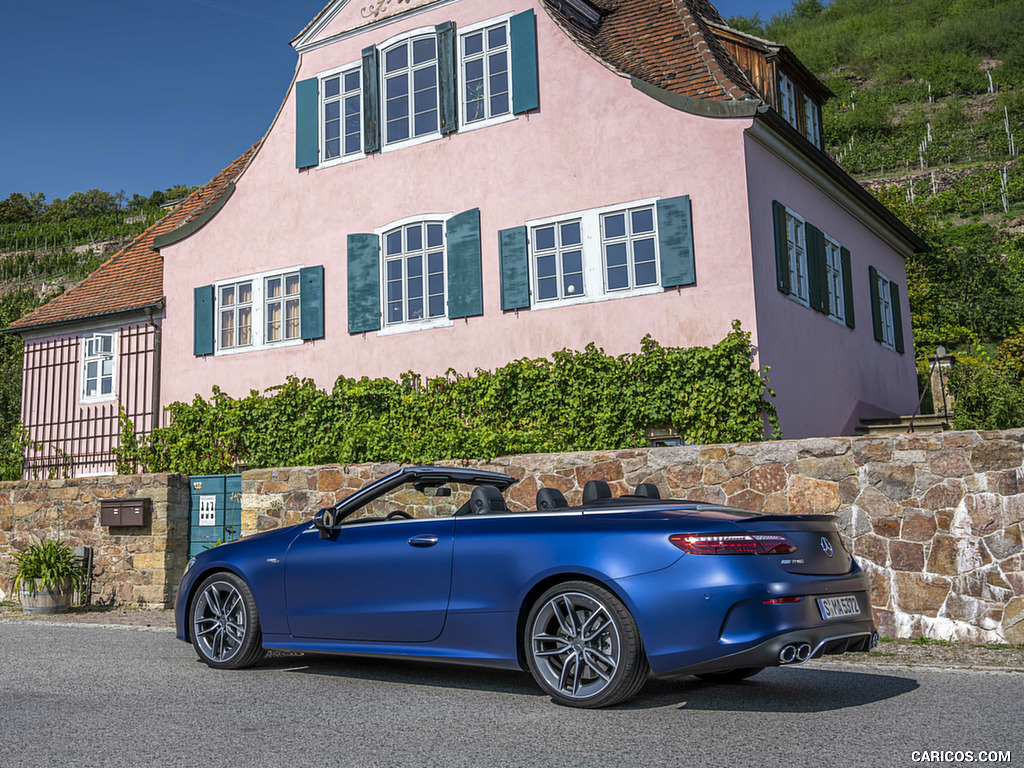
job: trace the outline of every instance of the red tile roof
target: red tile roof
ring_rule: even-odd
[[[725,23],[709,0],[592,0],[588,3],[604,16],[595,28],[577,21],[567,0],[543,0],[545,7],[558,24],[580,45],[614,69],[669,91],[701,99],[724,101],[761,98],[755,88],[708,25]]]
[[[122,313],[154,306],[163,299],[162,271],[164,259],[153,247],[154,240],[183,226],[200,216],[218,201],[248,164],[258,147],[258,142],[208,183],[190,195],[171,212],[146,230],[124,249],[113,256],[73,288],[11,324],[10,329],[21,330],[56,325],[78,320]]]

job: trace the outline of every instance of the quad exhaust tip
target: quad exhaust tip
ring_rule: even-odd
[[[789,664],[806,662],[809,658],[812,651],[811,646],[807,643],[802,643],[798,644],[790,644],[783,647],[779,654],[780,663],[784,665]]]
[[[879,634],[876,632],[874,632],[871,638],[870,645],[870,649],[873,649],[878,646],[879,642]]]

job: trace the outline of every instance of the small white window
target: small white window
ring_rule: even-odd
[[[842,266],[841,246],[828,235],[824,235],[825,249],[825,257],[826,278],[828,290],[829,313],[830,317],[845,323],[845,299]]]
[[[264,342],[269,344],[301,338],[300,317],[300,277],[298,272],[265,278],[264,296],[266,328]]]
[[[444,223],[439,221],[420,221],[399,226],[384,233],[384,277],[385,321],[388,326],[426,321],[447,316]]]
[[[818,106],[810,97],[805,97],[806,134],[809,141],[817,147],[821,148],[821,136],[819,112]]]
[[[496,117],[511,114],[510,57],[508,22],[498,24],[469,32],[461,36],[462,112],[463,125],[470,125]]]
[[[790,277],[790,295],[800,303],[809,306],[808,274],[805,229],[805,223],[803,219],[786,208],[786,230]]]
[[[222,285],[218,288],[219,298],[219,329],[220,348],[227,349],[251,346],[253,342],[252,331],[252,281],[242,281],[237,283]]]
[[[654,285],[659,282],[657,250],[655,206],[645,206],[640,208],[603,214],[601,221],[606,291],[617,291]]]
[[[216,354],[229,354],[276,346],[302,343],[301,312],[301,290],[300,267],[295,267],[288,270],[247,276],[215,284],[216,318]]]
[[[383,106],[384,114],[383,124],[385,145],[439,133],[437,37],[433,33],[404,40],[382,51]]]
[[[785,74],[781,74],[779,83],[780,101],[780,112],[783,118],[791,125],[795,128],[798,126],[797,119],[797,110],[795,94],[795,89],[793,83]]]
[[[362,151],[362,83],[361,70],[357,67],[321,77],[320,91],[322,95],[322,140],[321,157],[323,161],[335,160],[339,158],[360,155]]]
[[[879,303],[879,314],[881,322],[882,337],[881,344],[891,350],[896,351],[895,342],[895,333],[892,301],[891,280],[881,272],[877,272],[877,287]]]
[[[535,297],[538,302],[585,296],[583,273],[583,244],[581,223],[578,219],[549,225],[534,227],[530,238],[535,279]]]
[[[115,378],[116,368],[115,363],[116,333],[94,333],[83,338],[82,389],[82,401],[100,401],[113,399],[116,395],[115,388]]]

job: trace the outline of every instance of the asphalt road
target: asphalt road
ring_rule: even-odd
[[[610,710],[584,711],[560,707],[541,694],[526,673],[319,656],[274,656],[251,671],[217,672],[198,662],[192,649],[165,631],[0,621],[0,766],[19,766],[543,766],[553,768],[616,766],[911,766],[914,750],[1011,750],[1013,764],[1024,766],[1024,674],[857,666],[826,662],[795,669],[770,669],[739,685],[709,685],[692,678],[671,682],[651,681],[635,700]]]

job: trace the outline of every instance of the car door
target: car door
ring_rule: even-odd
[[[322,539],[314,526],[297,536],[287,552],[285,570],[287,610],[290,633],[296,637],[321,639],[384,642],[425,642],[438,638],[443,628],[450,594],[454,523],[451,517],[424,519],[401,519],[343,525],[332,539]]]

